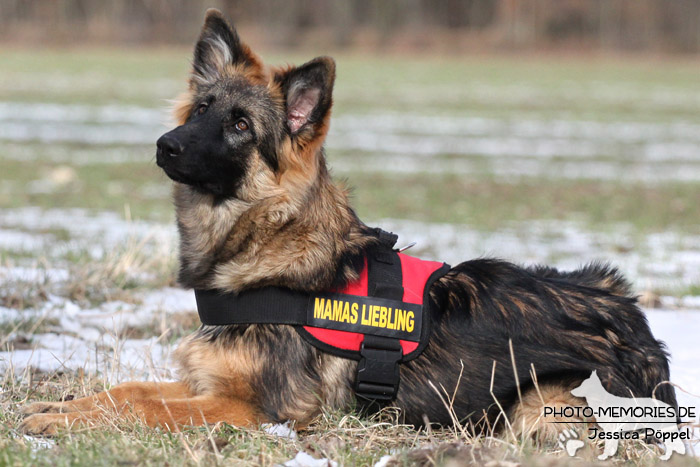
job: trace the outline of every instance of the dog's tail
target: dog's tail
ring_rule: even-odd
[[[562,272],[546,267],[531,268],[526,272],[511,264],[496,260],[483,259],[462,263],[453,269],[464,284],[464,294],[471,297],[472,320],[490,320],[498,318],[498,327],[506,330],[493,338],[512,338],[517,360],[527,363],[536,361],[539,375],[544,370],[543,376],[574,372],[583,379],[596,369],[601,380],[610,393],[623,397],[654,397],[674,407],[678,406],[672,385],[662,384],[670,379],[667,348],[652,335],[645,315],[637,305],[627,282],[617,270],[605,265],[594,263],[576,271]]]
[[[554,268],[543,266],[537,266],[530,269],[532,273],[541,278],[567,282],[573,285],[596,289],[613,296],[608,298],[599,297],[597,306],[590,308],[582,324],[600,326],[599,330],[603,330],[607,341],[612,345],[608,348],[614,364],[606,357],[596,365],[596,370],[602,362],[609,377],[609,384],[614,386],[614,381],[627,381],[627,392],[620,388],[617,395],[630,397],[630,389],[636,392],[635,396],[644,397],[652,396],[675,407],[676,403],[675,392],[672,386],[667,383],[670,376],[667,351],[664,343],[655,339],[650,330],[645,315],[638,307],[630,285],[621,273],[615,268],[603,263],[594,262],[572,272],[561,272]],[[567,316],[576,318],[576,313]]]
[[[631,298],[634,297],[631,285],[619,271],[617,268],[613,267],[608,264],[599,262],[592,262],[577,270],[564,272],[552,267],[540,265],[534,266],[528,269],[537,276],[547,279],[558,279],[567,281],[577,285],[603,290],[614,295]]]
[[[636,305],[636,298],[611,295],[606,296],[600,295],[591,298],[592,306],[587,306],[585,313],[568,313],[566,318],[575,320],[573,327],[579,329],[583,338],[580,343],[584,348],[577,352],[581,357],[586,357],[591,370],[598,370],[598,374],[609,392],[622,397],[653,397],[676,408],[677,404],[674,387],[668,383],[670,378],[669,357],[665,344],[654,338],[644,312]]]
[[[609,297],[608,300],[599,300],[597,306],[591,308],[591,318],[601,321],[592,331],[604,332],[608,356],[601,355],[600,363],[604,364],[608,373],[610,389],[615,388],[615,381],[626,382],[626,388],[618,387],[616,393],[621,396],[654,397],[676,408],[677,404],[674,387],[667,382],[670,380],[669,355],[665,344],[653,336],[644,312],[637,306],[635,298],[621,297]]]

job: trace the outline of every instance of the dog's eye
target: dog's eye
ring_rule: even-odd
[[[207,110],[208,108],[208,104],[204,103],[199,105],[195,112],[196,115],[200,115],[204,114]]]
[[[248,130],[249,128],[249,124],[243,119],[239,119],[235,124],[235,128],[239,131],[243,132]]]

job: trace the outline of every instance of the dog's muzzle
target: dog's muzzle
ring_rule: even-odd
[[[162,167],[167,163],[169,159],[180,156],[183,152],[183,147],[179,140],[173,137],[170,133],[166,133],[157,140],[157,150],[156,157],[158,165]]]

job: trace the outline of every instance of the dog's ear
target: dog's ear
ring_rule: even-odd
[[[302,134],[310,139],[318,135],[325,128],[332,104],[332,93],[335,76],[335,61],[329,57],[318,57],[300,66],[275,73],[274,78],[281,88],[285,101],[286,122],[289,133],[293,136]]]
[[[257,58],[250,50],[248,46],[242,43],[235,30],[226,21],[220,11],[214,9],[210,9],[206,12],[204,24],[194,50],[192,78],[195,84],[211,84],[217,80],[228,65],[237,65],[259,67],[260,65]]]

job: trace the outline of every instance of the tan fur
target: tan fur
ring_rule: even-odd
[[[318,357],[322,362],[323,372],[322,391],[324,403],[331,407],[341,407],[346,406],[352,397],[348,390],[343,385],[343,379],[352,369],[355,365],[354,361],[334,356],[327,353],[318,352]]]
[[[321,265],[331,262],[338,251],[343,251],[348,243],[345,238],[349,233],[351,223],[342,216],[342,209],[332,213],[315,205],[322,202],[314,200],[312,206],[304,205],[294,198],[282,194],[260,201],[240,217],[234,228],[234,235],[228,238],[225,250],[236,254],[228,262],[218,265],[212,285],[216,288],[233,291],[239,290],[250,284],[257,283],[271,284],[284,282],[288,278],[302,278]],[[290,226],[286,223],[292,218],[297,218],[302,208],[307,212],[306,218]],[[337,198],[343,195],[333,189],[325,192],[326,196]],[[334,229],[316,229],[320,222]],[[285,225],[285,234],[279,234],[279,230]],[[253,231],[260,235],[249,235]],[[248,235],[245,239],[241,233]]]
[[[204,395],[209,394],[226,396],[231,395],[237,398],[250,401],[254,398],[249,383],[252,377],[260,372],[260,362],[256,358],[256,349],[252,348],[232,347],[227,347],[212,345],[197,339],[193,335],[183,340],[176,350],[174,358],[180,365],[183,382],[197,395]],[[255,327],[251,326],[247,332],[253,332]]]
[[[125,400],[156,398],[170,399],[186,397],[191,394],[188,387],[184,383],[127,382],[119,385],[111,389],[89,397],[60,402],[39,402],[31,404],[23,409],[23,413],[31,414],[36,413],[57,413],[93,410],[96,406],[118,408]]]
[[[186,92],[179,95],[173,102],[173,110],[172,110],[174,119],[177,125],[183,125],[187,120],[192,111],[193,102],[192,101],[192,96],[191,92]]]
[[[98,408],[87,411],[79,411],[64,413],[44,413],[32,415],[24,419],[19,429],[26,433],[49,435],[55,434],[59,428],[70,428],[75,424],[94,426],[102,423],[113,417],[137,416],[141,422],[150,427],[163,427],[169,429],[184,425],[202,425],[208,423],[224,422],[234,425],[247,426],[259,423],[262,419],[250,403],[233,399],[225,400],[217,396],[195,396],[181,399],[130,399],[121,410],[105,410]]]
[[[585,407],[585,400],[575,397],[570,394],[571,387],[559,384],[540,384],[539,386],[531,389],[523,394],[522,399],[510,413],[509,420],[515,435],[520,438],[528,438],[534,435],[540,441],[557,439],[555,438],[564,428],[573,427],[581,428],[575,422],[585,421],[583,419],[572,417],[563,418],[550,415],[544,416],[544,407],[562,408],[567,406],[576,407]],[[566,423],[553,423],[555,422],[568,422]]]
[[[245,53],[247,64],[243,65],[238,64],[234,65],[229,64],[224,69],[224,74],[231,76],[243,76],[249,83],[257,85],[266,86],[269,80],[270,76],[258,55],[254,54],[247,45],[243,45]]]
[[[69,427],[76,423],[92,425],[98,424],[110,417],[131,415],[137,417],[148,426],[161,426],[172,428],[178,425],[212,423],[222,421],[238,425],[245,425],[258,422],[260,417],[250,402],[231,398],[223,402],[221,395],[193,395],[187,385],[179,382],[174,383],[129,382],[93,396],[65,402],[51,403],[42,402],[31,404],[22,411],[29,416],[20,425],[20,431],[38,434],[55,434],[59,427]]]

